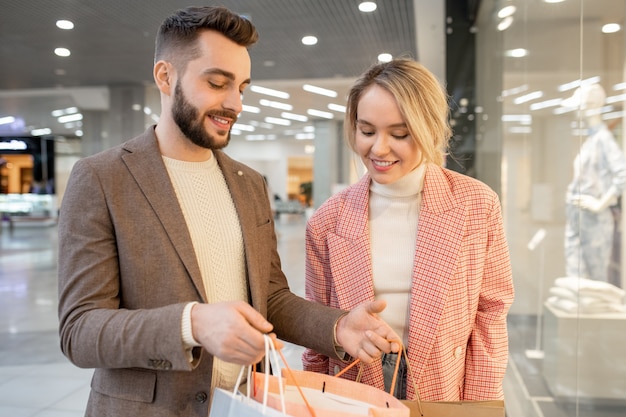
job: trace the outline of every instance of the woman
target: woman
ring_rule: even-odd
[[[366,300],[385,299],[388,306],[380,315],[402,339],[409,357],[408,378],[403,361],[394,393],[399,398],[415,399],[414,381],[422,399],[433,401],[503,399],[502,382],[508,359],[506,316],[513,299],[511,268],[498,197],[488,186],[474,179],[443,168],[444,158],[451,132],[448,122],[449,109],[445,92],[431,72],[417,62],[406,58],[372,66],[356,82],[349,93],[345,122],[346,138],[351,149],[359,155],[368,172],[358,182],[327,200],[308,221],[306,236],[306,298],[347,310]],[[397,354],[383,354],[383,360],[363,368],[359,381],[389,391]],[[336,374],[348,364],[322,355],[309,349],[302,355],[305,370]],[[345,374],[355,380],[358,370],[354,368]]]

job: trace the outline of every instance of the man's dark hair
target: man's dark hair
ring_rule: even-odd
[[[157,34],[155,49],[155,62],[162,60],[169,61],[182,70],[190,60],[197,58],[200,54],[196,41],[201,31],[208,30],[215,30],[239,45],[249,47],[258,41],[258,33],[252,22],[222,6],[204,6],[202,7],[189,7],[179,10],[164,20]]]

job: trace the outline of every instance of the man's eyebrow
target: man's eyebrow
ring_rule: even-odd
[[[220,75],[225,77],[233,81],[235,80],[235,76],[234,73],[218,68],[210,68],[203,71],[203,73],[207,75]],[[242,82],[242,84],[249,84],[251,83],[251,79],[249,78]]]

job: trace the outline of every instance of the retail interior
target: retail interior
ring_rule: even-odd
[[[378,0],[375,11],[358,11],[359,1],[265,0],[262,7],[253,0],[225,0],[220,3],[250,17],[260,30],[260,44],[251,49],[254,89],[245,95],[244,108],[226,153],[265,174],[278,205],[276,224],[283,266],[295,293],[302,293],[304,274],[304,229],[308,215],[328,197],[360,176],[364,170],[341,141],[344,95],[355,77],[382,54],[414,56],[431,68],[448,88],[454,132],[447,167],[482,180],[497,192],[501,198],[517,296],[509,314],[510,362],[504,383],[507,417],[626,416],[626,268],[621,266],[626,254],[621,235],[626,223],[620,196],[612,203],[610,229],[600,234],[611,239],[605,276],[588,279],[581,259],[578,271],[566,268],[567,195],[590,134],[590,119],[574,96],[592,85],[601,86],[606,97],[597,115],[618,146],[614,157],[624,149],[624,102],[626,98],[626,3],[614,0]],[[0,212],[0,416],[82,416],[92,372],[73,367],[59,351],[56,315],[56,218],[71,167],[80,158],[123,142],[158,121],[159,96],[151,80],[153,38],[161,19],[186,2],[160,0],[139,5],[120,1],[68,1],[54,7],[34,0],[4,2],[0,20],[0,37],[12,47],[0,47]],[[288,346],[291,364],[298,368],[300,347]],[[69,57],[54,56],[54,47],[68,48]],[[57,28],[57,20],[72,21],[74,29]],[[302,45],[304,36],[317,36],[316,45]],[[574,232],[586,233],[583,222],[577,222]],[[610,164],[600,162],[605,175]]]

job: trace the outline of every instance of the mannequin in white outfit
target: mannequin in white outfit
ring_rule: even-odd
[[[614,233],[614,220],[611,207],[616,205],[619,197],[626,187],[626,158],[611,132],[604,123],[601,116],[601,110],[605,103],[606,97],[604,90],[598,83],[579,88],[567,104],[579,107],[585,120],[589,135],[582,144],[574,163],[574,177],[567,190],[566,205],[567,221],[565,235],[566,275],[577,276],[604,281],[608,281],[608,272]]]

